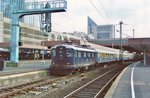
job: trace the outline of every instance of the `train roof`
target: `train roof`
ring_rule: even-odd
[[[93,43],[86,42],[86,45],[89,45],[93,48],[100,52],[111,53],[115,53],[115,54],[119,53],[119,49],[116,49],[104,46],[95,44]]]
[[[55,48],[59,46],[63,46],[67,48],[71,48],[75,50],[86,51],[92,52],[96,52],[96,50],[92,48],[80,47],[73,45],[61,44],[60,45],[56,45],[50,49],[52,49]]]
[[[102,46],[95,45],[95,47],[91,48],[84,47],[74,46],[76,45],[62,44],[58,44],[60,45],[56,45],[51,48],[51,49],[55,48],[59,46],[63,46],[67,48],[70,48],[76,50],[85,51],[94,52],[105,53],[118,54],[119,56],[119,49],[115,49]],[[124,55],[129,55],[132,53],[124,52]],[[93,44],[93,46],[94,46],[94,45]]]

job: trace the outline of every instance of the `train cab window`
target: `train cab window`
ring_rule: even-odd
[[[61,48],[58,52],[58,56],[61,57],[63,57],[63,50]]]
[[[71,49],[67,49],[66,52],[66,57],[73,57],[73,50]]]
[[[56,56],[56,50],[54,49],[52,49],[51,53],[53,57]]]

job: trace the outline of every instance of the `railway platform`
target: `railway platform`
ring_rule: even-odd
[[[0,88],[3,87],[4,87],[17,84],[31,81],[43,78],[49,75],[49,73],[50,61],[43,61],[45,62],[41,61],[22,61],[22,62],[21,66],[17,67],[10,67],[4,66],[4,67],[3,71],[0,71]]]
[[[129,66],[125,69],[124,70],[118,77],[113,84],[105,96],[105,98],[149,98],[150,96],[150,92],[149,94],[150,88],[150,80],[149,76],[150,72],[150,65],[144,65],[144,64],[140,62],[135,62],[137,63],[134,63]]]
[[[27,69],[46,69],[50,67],[51,61],[49,60],[43,60],[45,61],[41,60],[26,60],[22,61],[19,61],[19,66],[16,67],[12,66],[8,66],[7,63],[9,61],[5,61],[4,63],[4,67],[2,72],[12,70],[17,70],[17,71],[21,69],[24,69],[22,70]]]

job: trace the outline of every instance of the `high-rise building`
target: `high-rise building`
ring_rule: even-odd
[[[88,25],[87,23],[88,27],[88,37],[92,39],[95,39],[96,38],[96,34],[97,30],[96,29],[97,25],[88,15],[87,20]]]
[[[91,39],[108,39],[113,38],[114,34],[114,28],[115,30],[114,25],[111,24],[107,25],[97,25],[89,16],[87,22],[88,20],[87,24],[88,22],[88,28],[87,26],[88,30],[88,37]]]

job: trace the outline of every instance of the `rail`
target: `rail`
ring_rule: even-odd
[[[65,78],[68,78],[72,76],[65,76],[63,77],[53,77],[49,78],[49,77],[42,79],[35,80],[31,82],[28,82],[20,84],[13,86],[4,87],[0,89],[0,98],[9,98],[11,96],[21,93],[21,92],[30,90],[34,88],[35,87],[43,86],[44,85],[48,85],[48,84],[52,86],[53,86],[54,83]]]
[[[109,71],[96,78],[84,85],[79,88],[71,93],[65,96],[64,98],[77,98],[81,97],[86,98],[100,98],[98,97],[102,92],[103,91],[104,91],[108,85],[113,81],[111,80],[114,80],[119,73],[115,70],[119,70],[117,69],[121,70],[122,69],[118,69],[121,67],[117,68],[116,68]],[[103,84],[101,81],[101,80],[105,82]],[[98,85],[100,86],[97,86]]]

